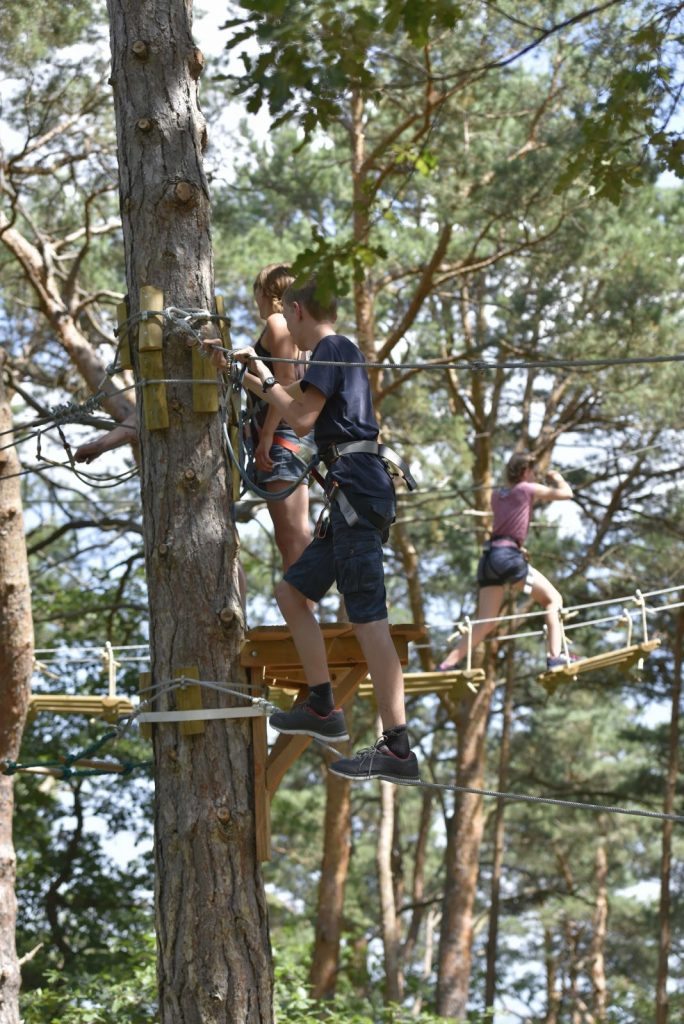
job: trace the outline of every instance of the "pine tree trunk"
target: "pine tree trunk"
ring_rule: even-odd
[[[403,995],[403,981],[400,970],[399,947],[399,929],[395,897],[392,864],[392,852],[394,832],[396,786],[386,782],[380,782],[380,803],[381,809],[376,857],[380,900],[381,929],[384,949],[385,981],[385,995],[387,1002],[400,1003]]]
[[[667,988],[669,956],[671,945],[671,899],[670,888],[672,868],[672,846],[673,822],[664,819],[662,824],[659,923],[659,951],[656,990],[656,1024],[668,1024],[669,1004]],[[684,629],[684,609],[680,609],[677,616],[674,650],[674,668],[672,692],[668,766],[663,811],[671,815],[675,809],[675,799],[679,767],[679,752],[680,734],[679,721],[681,696]]]
[[[33,630],[30,589],[19,476],[20,467],[15,448],[10,448],[12,419],[4,381],[4,355],[0,349],[0,431],[3,435],[0,456],[0,709],[0,761],[17,760],[28,707],[33,659]],[[13,777],[0,773],[0,1024],[19,1024],[20,972],[15,943],[16,903],[15,889],[16,861],[12,836],[13,802]]]
[[[602,835],[597,846],[595,860],[596,901],[595,905],[592,944],[591,973],[593,993],[593,1015],[596,1021],[602,1024],[606,1021],[607,1005],[607,985],[605,969],[605,943],[607,931],[608,911],[608,891],[607,886],[608,864],[605,837]]]
[[[156,905],[158,948],[159,1015],[161,1024],[248,1024],[272,1021],[272,970],[265,897],[256,856],[251,732],[249,720],[207,721],[204,733],[184,736],[176,724],[154,725]],[[131,315],[139,311],[142,284],[163,290],[164,306],[214,308],[209,195],[201,159],[207,135],[196,97],[203,58],[191,39],[190,0],[159,0],[154,5],[133,0],[108,0],[119,158],[119,181]],[[242,625],[236,573],[236,542],[221,452],[219,417],[192,411],[191,358],[186,335],[164,329],[163,376],[184,382],[165,384],[170,427],[146,430],[142,407],[150,392],[139,389],[143,520],[150,615],[151,682],[162,686],[183,668],[195,666],[202,681],[236,681]],[[225,705],[232,700],[202,687],[203,707]],[[173,693],[163,693],[156,708],[173,707]],[[133,344],[136,379],[140,379],[140,356]]]
[[[553,934],[549,928],[544,928],[545,967],[547,1004],[547,1008],[543,1024],[558,1024],[561,1001],[561,987],[558,980],[558,961],[553,950]]]
[[[496,969],[501,881],[504,853],[505,811],[505,800],[498,800],[496,809],[494,829],[494,859],[492,873],[488,937],[486,953],[485,1008],[493,1008],[496,994]],[[507,647],[506,656],[506,681],[501,742],[500,747],[498,788],[502,793],[508,789],[508,782],[514,690],[514,668],[515,642],[510,642]]]
[[[436,1002],[438,1015],[462,1017],[466,1014],[472,960],[473,916],[479,865],[479,854],[484,825],[482,797],[472,794],[459,794],[454,814],[448,823],[445,862],[446,875],[439,948]],[[484,785],[486,727],[495,685],[494,673],[490,669],[477,695],[461,700],[457,718],[458,750],[457,785],[480,788]]]
[[[317,999],[331,997],[335,992],[338,972],[344,898],[351,851],[351,816],[350,783],[340,777],[328,772],[326,776],[326,809],[324,827],[324,845],[319,886],[313,955],[309,978],[312,996]],[[348,712],[346,721],[351,724]]]

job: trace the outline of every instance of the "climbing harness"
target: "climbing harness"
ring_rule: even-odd
[[[328,469],[342,456],[353,454],[371,454],[379,456],[383,462],[398,469],[402,476],[409,491],[415,491],[417,485],[406,462],[390,446],[369,440],[338,443],[330,443],[321,451],[320,456]],[[387,464],[386,469],[391,473]]]

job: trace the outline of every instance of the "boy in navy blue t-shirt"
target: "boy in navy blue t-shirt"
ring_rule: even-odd
[[[302,380],[285,388],[278,384],[251,347],[232,353],[249,367],[243,383],[274,406],[300,437],[313,429],[318,449],[329,470],[326,479],[330,519],[278,584],[275,594],[298,651],[309,687],[308,698],[288,711],[274,713],[269,722],[281,733],[307,735],[329,741],[349,739],[342,709],[335,708],[323,636],[309,603],[320,601],[335,581],[344,598],[347,612],[369,668],[384,733],[373,747],[330,764],[331,772],[352,779],[379,778],[404,784],[419,780],[417,760],[410,748],[406,729],[403,674],[389,630],[381,546],[396,512],[393,482],[379,454],[357,448],[373,448],[379,434],[363,355],[349,339],[335,332],[336,300],[322,306],[317,297],[315,279],[301,288],[289,287],[283,297],[283,311],[291,337],[298,348],[312,353]],[[357,451],[337,452],[352,442]]]

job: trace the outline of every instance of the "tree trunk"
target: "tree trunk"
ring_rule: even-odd
[[[376,858],[377,864],[380,901],[381,928],[383,941],[385,972],[385,996],[388,1003],[399,1003],[403,995],[403,980],[401,976],[399,953],[399,929],[395,897],[392,864],[392,852],[394,833],[395,803],[396,786],[386,782],[380,782],[381,810]]]
[[[340,777],[328,772],[326,776],[326,809],[324,827],[324,845],[318,895],[313,957],[309,976],[312,996],[317,999],[330,997],[335,993],[338,971],[344,897],[351,852],[351,816],[350,783]],[[346,720],[350,724],[349,712]]]
[[[428,843],[432,813],[432,794],[429,790],[425,790],[422,797],[421,812],[416,843],[414,849],[414,861],[411,898],[413,909],[402,952],[403,964],[411,964],[425,910],[423,903],[425,892],[425,871]]]
[[[661,863],[660,877],[661,883],[659,914],[659,950],[656,991],[656,1024],[667,1024],[669,1009],[667,987],[669,954],[671,946],[671,924],[670,917],[671,899],[670,892],[673,822],[664,819],[662,826]],[[684,609],[679,609],[677,616],[674,650],[674,668],[669,739],[669,756],[663,809],[666,814],[674,813],[677,782],[679,767],[679,720],[682,684],[682,663],[684,628]]]
[[[505,810],[505,800],[497,800],[494,829],[494,858],[492,872],[488,938],[486,953],[485,1008],[493,1008],[496,994],[496,966],[498,934],[501,878],[504,854]],[[502,793],[508,789],[509,766],[514,690],[514,666],[515,643],[509,642],[506,653],[506,679],[500,752],[498,788]]]
[[[607,886],[608,864],[605,838],[602,834],[596,849],[595,865],[596,899],[594,915],[594,928],[592,942],[591,973],[593,993],[593,1014],[596,1022],[605,1022],[607,1009],[607,987],[605,969],[605,944],[608,916],[608,891]]]
[[[460,794],[457,799],[454,815],[447,824],[447,844],[445,856],[445,887],[439,947],[436,1002],[438,1015],[464,1017],[466,1012],[472,960],[473,916],[479,865],[479,854],[484,822],[482,797],[474,794]],[[490,668],[477,696],[470,695],[461,701],[457,718],[458,750],[457,785],[480,788],[484,785],[486,727],[495,685],[494,673]]]
[[[0,454],[0,708],[0,762],[17,760],[28,707],[33,659],[33,631],[30,589],[19,476],[20,467],[15,448],[11,447],[12,418],[4,381],[4,354],[0,349],[0,432],[3,436]],[[15,889],[16,861],[12,838],[13,800],[13,780],[10,775],[0,774],[0,1024],[18,1024],[20,975],[15,943],[16,903]]]
[[[272,968],[265,897],[256,855],[251,731],[248,720],[208,721],[202,734],[184,736],[176,724],[154,725],[156,908],[158,947],[159,1017],[162,1024],[269,1023],[272,1019]],[[131,315],[139,311],[142,284],[163,290],[164,306],[213,308],[209,194],[201,160],[207,132],[196,100],[203,59],[191,37],[191,3],[187,0],[158,0],[154,5],[133,0],[108,0],[119,161],[119,181]],[[237,584],[236,542],[222,462],[219,417],[192,411],[191,356],[184,334],[164,330],[163,377],[181,382],[165,384],[170,426],[166,429],[147,430],[142,412],[150,390],[138,390],[141,431],[141,479],[145,551],[150,612],[151,683],[162,687],[186,667],[196,667],[201,681],[236,680],[242,623]],[[224,706],[232,700],[204,686],[201,690],[203,707]],[[162,690],[156,706],[161,710],[171,707],[173,693]],[[136,380],[140,379],[140,357],[133,345]]]
[[[558,961],[553,949],[553,934],[549,928],[544,928],[545,967],[547,1002],[547,1008],[543,1024],[558,1024],[561,1001],[561,987],[558,980]]]

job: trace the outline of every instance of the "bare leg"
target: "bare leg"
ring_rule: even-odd
[[[499,613],[503,602],[504,592],[504,586],[491,586],[479,589],[476,619],[495,619]],[[440,665],[440,669],[453,668],[467,655],[468,645],[467,637],[463,637],[455,649],[450,651]],[[471,648],[474,652],[476,646],[495,628],[496,622],[476,622],[472,628]]]
[[[275,589],[276,599],[288,626],[305,674],[307,683],[311,687],[329,681],[330,677],[324,640],[319,624],[309,607],[309,603],[303,594],[284,580],[280,580]]]
[[[531,584],[531,597],[546,610],[545,620],[547,629],[548,653],[552,658],[561,655],[562,635],[559,614],[563,604],[562,596],[545,576],[530,566],[528,573],[527,581]],[[524,581],[515,588],[520,589],[523,585]]]
[[[403,676],[398,655],[390,634],[388,620],[384,619],[368,623],[352,625],[366,660],[373,685],[383,729],[387,730],[406,723]]]
[[[282,500],[267,502],[267,507],[274,526],[275,539],[282,558],[283,570],[286,571],[298,558],[311,541],[311,533],[308,515],[309,505],[308,487],[301,485],[289,496]],[[290,487],[290,481],[277,480],[266,484],[266,490],[276,493]]]

